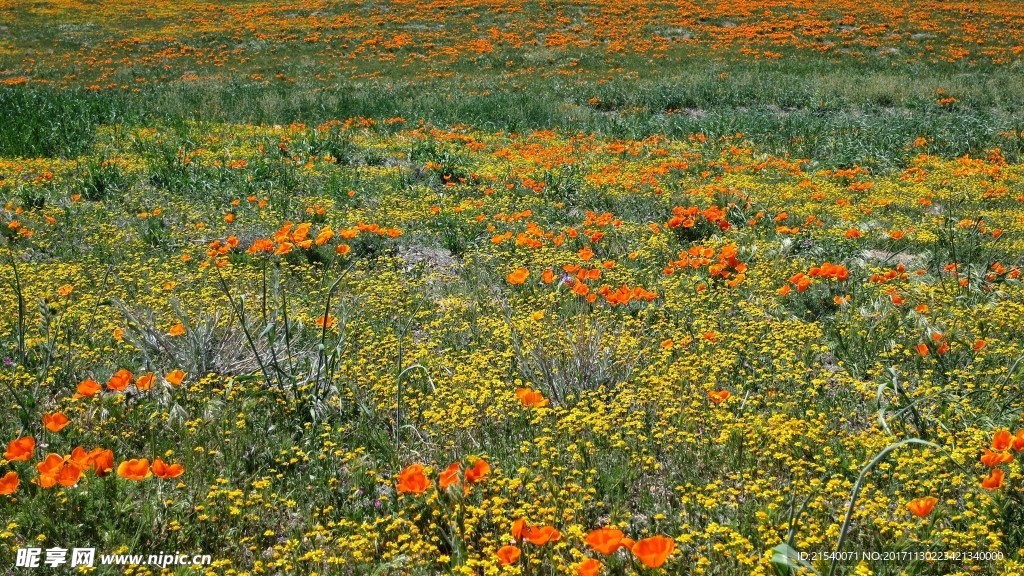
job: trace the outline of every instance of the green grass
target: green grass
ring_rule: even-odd
[[[216,82],[157,84],[133,92],[19,87],[0,89],[0,108],[10,111],[9,120],[0,125],[0,155],[74,157],[87,149],[98,126],[110,124],[141,126],[156,123],[172,125],[194,118],[252,124],[317,123],[332,119],[354,117],[421,119],[438,126],[467,125],[487,130],[514,132],[543,129],[637,139],[657,134],[678,137],[701,132],[713,138],[742,132],[761,149],[773,154],[811,160],[823,167],[865,166],[884,172],[903,167],[918,152],[911,144],[918,137],[929,139],[929,152],[952,158],[999,147],[1010,162],[1018,159],[1024,147],[1024,79],[1006,70],[980,76],[978,72],[866,69],[780,63],[761,64],[692,66],[684,71],[661,70],[650,80],[619,79],[599,84],[574,80],[538,79],[526,89],[496,73],[476,75],[465,72],[454,80],[374,80],[341,82],[333,86],[298,83]],[[935,103],[938,89],[956,95],[958,102],[948,109]]]

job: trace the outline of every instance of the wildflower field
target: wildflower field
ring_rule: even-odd
[[[1007,1],[694,0],[690,2],[447,0],[429,2],[0,0],[0,573],[359,575],[872,575],[1024,574],[1024,286],[1024,5]],[[48,551],[87,547],[105,554],[209,554],[209,566],[48,564]],[[38,568],[25,567],[26,549],[42,550]]]

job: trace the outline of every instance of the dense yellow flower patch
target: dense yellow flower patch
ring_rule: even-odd
[[[35,444],[11,444],[0,467],[0,508],[10,524],[1,535],[5,555],[34,542],[202,551],[218,558],[214,573],[550,574],[640,568],[668,573],[771,574],[771,549],[787,540],[798,552],[832,552],[857,486],[843,549],[996,552],[1003,561],[911,562],[907,573],[1008,573],[1021,570],[1021,388],[1019,379],[1024,168],[1005,162],[999,152],[951,161],[921,154],[903,173],[817,169],[807,161],[770,157],[736,138],[626,141],[543,131],[514,135],[355,119],[313,127],[192,124],[177,128],[104,129],[88,155],[70,160],[0,160],[2,267],[3,443],[31,437]],[[857,480],[864,467],[885,448],[911,437],[932,443],[901,445]],[[868,560],[856,573],[890,573],[886,562]],[[114,462],[101,466],[86,450],[112,449]]]

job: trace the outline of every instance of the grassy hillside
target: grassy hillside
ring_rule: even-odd
[[[28,550],[94,548],[97,574],[413,574],[994,575],[1024,573],[1024,384],[1021,380],[1024,229],[1023,8],[1011,2],[504,2],[104,2],[0,0],[0,567],[27,571]],[[52,573],[79,573],[70,553]]]

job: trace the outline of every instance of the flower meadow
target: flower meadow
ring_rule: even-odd
[[[579,575],[981,575],[1024,574],[1024,286],[1024,166],[1021,162],[1020,7],[1011,3],[864,3],[764,2],[620,5],[616,3],[255,3],[0,2],[0,103],[11,115],[0,137],[0,566],[13,568],[17,549],[88,546],[113,554],[173,552],[213,556],[203,569],[97,566],[100,574]],[[859,69],[854,81],[827,75],[835,65]],[[769,87],[792,79],[793,101]],[[920,87],[893,81],[920,68]]]

